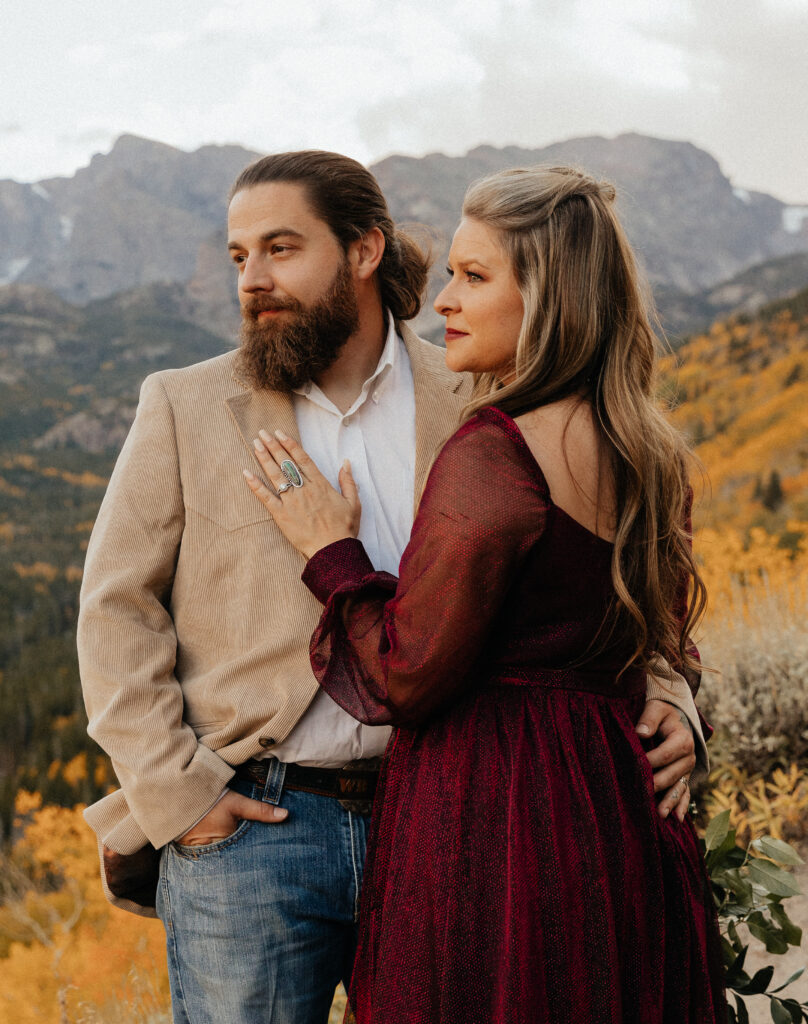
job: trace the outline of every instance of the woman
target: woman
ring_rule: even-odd
[[[312,664],[323,689],[361,722],[395,724],[376,801],[364,883],[359,946],[349,998],[359,1024],[586,1022],[592,1024],[725,1021],[718,936],[695,836],[689,821],[656,815],[650,771],[633,728],[644,704],[645,672],[658,652],[685,671],[699,670],[688,635],[703,606],[703,588],[690,553],[686,448],[653,405],[654,341],[631,252],[612,208],[614,189],[574,170],[537,168],[499,173],[470,187],[450,253],[449,281],[434,303],[446,320],[447,365],[476,375],[469,416],[435,461],[397,578],[374,570],[356,536],[360,505],[348,470],[341,475],[343,496],[331,489],[299,446],[274,440],[258,458],[282,498],[252,480],[251,486],[308,561],[303,579],[326,607],[312,642]],[[288,488],[280,464],[291,456],[306,478],[305,487]]]

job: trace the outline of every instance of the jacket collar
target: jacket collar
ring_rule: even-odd
[[[445,367],[442,351],[419,338],[405,323],[399,323],[397,327],[406,348],[412,370],[416,413],[416,449],[414,489],[416,507],[430,468],[441,445],[456,428],[461,410],[468,397],[467,378],[451,372]],[[233,377],[242,390],[224,401],[249,453],[253,451],[253,442],[261,428],[272,433],[278,429],[300,442],[291,395],[284,392],[253,389],[239,374],[234,364]]]
[[[416,411],[416,453],[414,483],[414,511],[416,510],[431,466],[441,446],[457,427],[461,411],[468,398],[470,378],[451,372],[446,368],[442,350],[422,340],[405,324],[401,324],[399,329],[410,359],[413,377]]]

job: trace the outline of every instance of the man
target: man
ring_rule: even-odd
[[[309,667],[308,641],[322,609],[299,581],[303,562],[244,484],[242,469],[257,471],[252,445],[260,429],[282,431],[300,441],[332,482],[348,457],[363,500],[360,535],[376,567],[394,572],[409,535],[415,505],[434,453],[453,429],[468,394],[468,381],[446,371],[441,351],[418,339],[402,322],[417,314],[429,266],[415,244],[394,227],[375,179],[359,163],[332,153],[304,152],[267,157],[246,168],[233,187],[228,217],[229,249],[237,271],[243,319],[242,348],[196,366],[154,374],[143,385],[137,416],[114,472],[88,548],[79,631],[80,662],[92,734],[111,756],[122,788],[85,812],[110,860],[151,846],[162,851],[156,910],[166,926],[174,1017],[177,1022],[325,1022],[336,983],[349,977],[370,799],[388,729],[361,726],[319,690]],[[677,782],[666,809],[686,799],[683,780],[694,764],[693,742],[673,708],[654,700],[644,716],[649,736],[659,729],[669,739],[651,755],[660,789]],[[678,702],[696,719],[687,684],[675,676]],[[665,685],[649,679],[649,696],[667,697]],[[127,910],[150,912],[130,899]]]

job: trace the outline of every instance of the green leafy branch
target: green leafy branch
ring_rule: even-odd
[[[774,973],[774,966],[768,965],[751,976],[743,969],[749,947],[739,935],[738,924],[745,924],[750,934],[764,945],[768,953],[779,955],[785,954],[790,946],[800,947],[803,932],[790,919],[782,902],[802,892],[788,869],[803,863],[802,859],[789,843],[767,836],[753,840],[746,849],[737,843],[735,830],[729,827],[730,810],[725,810],[710,821],[702,841],[704,855],[719,919],[727,989],[734,995],[736,1007],[728,1006],[728,1024],[748,1024],[749,1016],[744,997],[763,995],[769,999],[772,1018],[775,1024],[800,1024],[808,1021],[808,1004],[779,995],[804,973],[805,968],[800,969],[778,987],[769,989]]]

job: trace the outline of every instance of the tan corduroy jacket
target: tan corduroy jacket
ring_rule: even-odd
[[[304,563],[244,483],[242,469],[257,471],[251,444],[261,427],[299,437],[289,396],[253,390],[236,374],[234,351],[195,366],[153,374],[144,382],[136,418],[113,473],[91,537],[82,587],[78,635],[79,660],[91,734],[110,756],[122,788],[88,808],[84,815],[102,843],[126,855],[150,843],[159,848],[187,830],[213,805],[238,764],[269,749],[289,733],[313,699],[318,687],[309,665],[308,644],[323,608],[299,580]],[[441,351],[402,327],[401,331],[412,365],[416,407],[416,496],[420,493],[435,453],[454,428],[468,395],[468,380],[447,371]],[[662,685],[649,677],[649,694],[678,704],[699,729],[688,685],[677,676]],[[129,902],[112,900],[127,909],[145,912]]]

